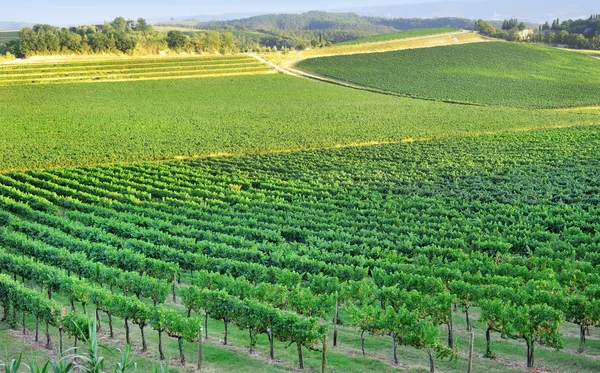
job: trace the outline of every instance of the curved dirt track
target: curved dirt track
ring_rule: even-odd
[[[306,59],[342,55],[347,55],[367,53],[378,53],[402,50],[462,44],[491,41],[496,39],[485,38],[474,32],[463,31],[458,32],[395,40],[336,47],[305,51],[290,56],[276,63],[253,53],[247,54],[266,64],[280,72],[292,76],[305,78],[317,81],[370,92],[408,98],[457,104],[481,106],[480,104],[449,100],[442,100],[423,97],[418,97],[391,91],[374,88],[343,80],[296,67],[298,63]]]

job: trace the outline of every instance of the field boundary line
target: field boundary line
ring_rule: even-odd
[[[558,108],[542,109],[545,111],[555,112],[558,111],[571,111],[590,110],[600,110],[600,106],[596,105],[591,105],[593,106],[586,106],[570,107]]]

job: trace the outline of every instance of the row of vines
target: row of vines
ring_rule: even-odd
[[[592,127],[408,144],[161,164],[125,165],[0,174],[0,270],[8,275],[0,277],[0,293],[5,317],[17,325],[17,312],[34,315],[39,322],[61,328],[106,314],[113,334],[112,318],[122,319],[128,343],[131,323],[138,327],[146,351],[145,327],[179,340],[181,361],[185,360],[182,343],[198,341],[200,326],[208,334],[208,319],[224,322],[224,344],[228,344],[228,325],[247,331],[251,353],[260,334],[269,337],[271,359],[275,359],[275,340],[297,346],[299,367],[303,367],[303,350],[317,350],[329,329],[333,334],[333,346],[338,346],[341,313],[363,341],[368,334],[390,338],[393,364],[400,364],[396,346],[408,346],[425,351],[434,372],[436,359],[458,358],[455,337],[455,309],[460,309],[470,330],[472,309],[478,308],[486,334],[486,357],[495,357],[493,335],[524,340],[527,367],[534,367],[536,347],[562,349],[561,323],[569,322],[580,326],[580,353],[585,352],[587,334],[600,323],[600,228],[598,158],[599,129]],[[57,293],[68,302],[59,306],[52,296]],[[441,341],[442,330],[447,331],[447,340]],[[161,341],[158,352],[164,359]]]

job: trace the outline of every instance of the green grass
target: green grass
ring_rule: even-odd
[[[454,105],[401,98],[359,91],[282,75],[275,74],[258,76],[107,83],[0,87],[0,135],[0,170],[101,164],[119,162],[161,160],[179,157],[195,157],[221,153],[242,154],[322,147],[371,142],[401,141],[407,139],[458,136],[512,130],[595,123],[600,123],[600,113],[591,109],[582,113],[561,112],[533,112],[508,108],[494,108]]]
[[[483,104],[493,106],[506,106],[526,108],[553,108],[600,105],[600,61],[581,54],[547,47],[499,42],[490,42],[380,53],[315,58],[301,61],[299,67],[332,77],[362,85],[422,98],[430,98]]]
[[[461,29],[455,27],[447,26],[446,27],[434,28],[421,29],[407,30],[386,34],[377,35],[368,37],[361,38],[353,40],[335,44],[337,45],[352,45],[369,43],[380,42],[384,42],[394,40],[427,36],[448,33],[457,32]]]

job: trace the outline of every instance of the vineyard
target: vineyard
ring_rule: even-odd
[[[0,44],[4,44],[7,43],[11,41],[18,40],[18,32],[16,31],[0,31]]]
[[[84,329],[74,327],[96,318],[109,338],[118,336],[154,357],[176,353],[181,363],[196,364],[194,349],[199,334],[214,349],[232,344],[278,364],[265,369],[320,368],[323,338],[329,336],[329,368],[334,371],[386,371],[399,364],[403,368],[432,367],[448,372],[465,371],[468,330],[475,332],[474,371],[516,371],[528,365],[564,372],[598,372],[600,347],[597,326],[600,322],[600,217],[600,129],[594,126],[375,146],[153,164],[137,164],[0,174],[0,298],[7,323],[37,336],[46,343],[73,344]]]
[[[349,41],[341,43],[337,43],[337,45],[351,45],[368,43],[383,42],[401,39],[421,37],[434,35],[448,33],[456,32],[461,31],[455,27],[441,27],[439,28],[432,28],[409,30],[386,34],[372,36]]]
[[[427,98],[477,104],[526,108],[553,108],[600,105],[600,61],[577,53],[546,47],[500,42],[489,42],[407,50],[394,52],[350,55],[307,59],[299,63],[298,67],[342,80],[418,98]]]
[[[0,171],[184,158],[225,154],[248,154],[371,143],[392,142],[530,129],[592,124],[600,122],[600,110],[554,112],[456,105],[394,97],[355,90],[278,74],[267,75],[129,82],[121,84],[72,84],[0,87],[0,133]]]
[[[109,60],[87,60],[64,62],[45,62],[22,64],[10,64],[0,65],[0,86],[86,82],[136,80],[150,80],[184,78],[195,78],[234,75],[264,74],[273,71],[270,67],[249,56],[235,55],[231,56],[211,56],[189,57],[117,59]]]

